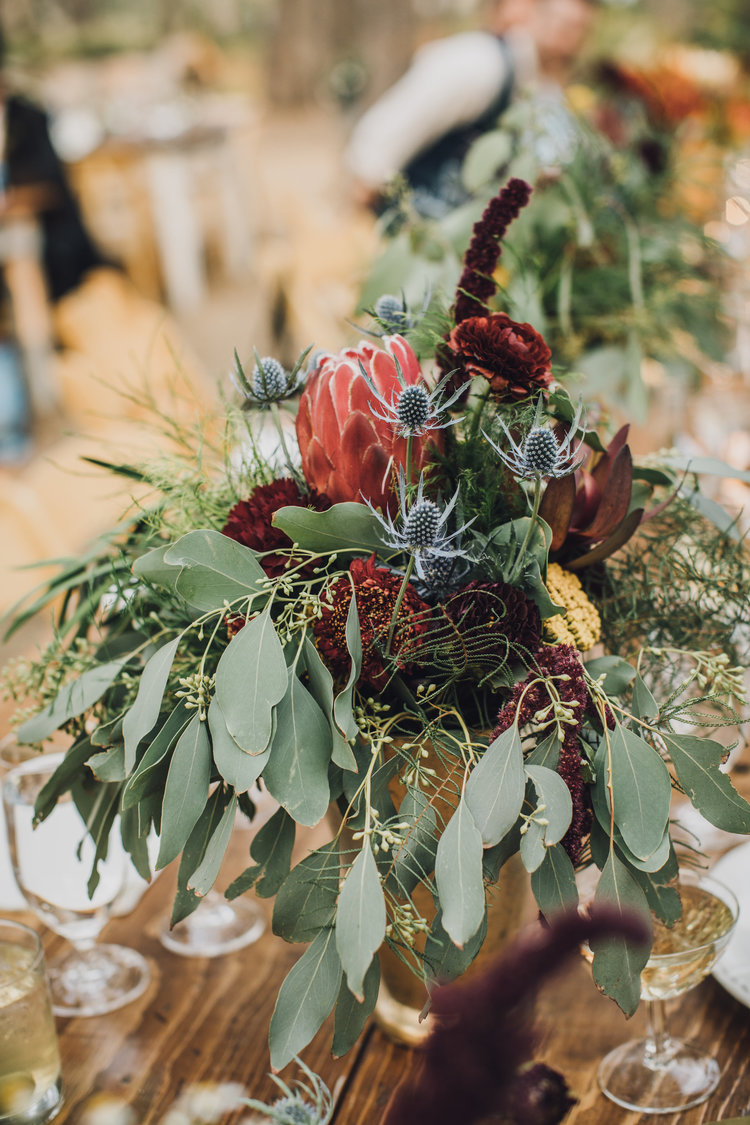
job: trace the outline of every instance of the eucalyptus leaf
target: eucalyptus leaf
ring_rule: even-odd
[[[303,653],[309,681],[309,689],[314,699],[328,720],[331,729],[332,745],[332,761],[343,769],[356,772],[357,763],[349,743],[349,737],[356,736],[356,728],[352,735],[351,728],[347,725],[346,733],[340,730],[334,718],[334,682],[330,671],[324,663],[312,641],[306,636],[303,645]]]
[[[363,987],[364,998],[361,1003],[352,993],[343,978],[336,1004],[332,1052],[334,1058],[340,1058],[356,1044],[377,1002],[380,984],[380,966],[377,956],[372,961],[365,975]]]
[[[237,798],[235,794],[218,787],[225,805],[219,821],[211,833],[201,862],[189,878],[187,882],[188,887],[202,897],[212,888],[218,876],[221,864],[229,844],[237,810]]]
[[[190,606],[203,612],[221,610],[225,603],[234,604],[249,598],[257,609],[268,597],[267,576],[251,549],[215,530],[201,529],[191,531],[184,535],[164,553],[163,561],[168,565],[182,567],[176,582],[176,590]]]
[[[334,698],[333,717],[336,725],[347,740],[352,741],[358,734],[358,728],[353,713],[353,691],[361,673],[362,650],[360,626],[356,598],[352,596],[348,609],[345,630],[346,643],[351,661],[351,667],[345,688]]]
[[[585,661],[585,669],[592,678],[597,679],[603,675],[602,688],[607,695],[621,695],[633,680],[636,674],[635,670],[629,662],[617,656],[608,655]]]
[[[435,875],[444,929],[455,945],[462,949],[478,930],[485,915],[485,899],[482,868],[483,852],[482,834],[476,824],[466,800],[461,798],[438,843],[435,866]]]
[[[215,834],[222,824],[224,816],[232,795],[223,787],[217,786],[210,795],[187,840],[181,854],[177,877],[177,888],[171,915],[170,926],[174,926],[197,909],[206,891],[199,890],[191,885],[195,876],[208,852]]]
[[[287,941],[294,942],[310,941],[323,929],[333,925],[339,891],[340,859],[338,845],[335,840],[313,852],[295,866],[281,885],[275,899],[273,915],[273,932]]]
[[[442,918],[442,911],[438,909],[426,939],[424,954],[425,966],[430,979],[439,983],[448,983],[463,974],[478,954],[486,936],[488,923],[486,909],[478,929],[471,939],[461,948],[455,945],[444,929]]]
[[[177,857],[184,846],[206,804],[208,797],[211,768],[211,746],[206,722],[201,722],[197,711],[177,741],[172,756],[163,795],[160,846],[156,864],[156,869],[161,869]]]
[[[614,819],[628,848],[640,859],[648,859],[661,844],[668,824],[671,796],[671,784],[668,769],[658,753],[647,743],[632,731],[618,724],[610,734],[612,787],[614,794]]]
[[[158,719],[167,682],[180,640],[179,636],[160,648],[149,658],[140,675],[138,691],[136,698],[123,720],[123,734],[125,750],[125,763],[126,775],[131,773],[136,761],[137,751],[140,741],[150,733]]]
[[[250,847],[250,855],[256,862],[255,866],[249,867],[228,886],[226,896],[230,901],[254,886],[259,897],[273,897],[289,874],[296,829],[295,822],[283,808],[279,808],[259,830],[253,838]]]
[[[380,523],[365,504],[353,502],[337,503],[326,511],[318,512],[308,508],[297,506],[282,507],[273,514],[272,524],[288,535],[291,540],[302,548],[320,554],[332,552],[351,554],[371,554],[375,552],[382,558],[387,559],[398,553],[384,545]]]
[[[247,792],[260,776],[269,759],[271,751],[270,745],[263,753],[251,755],[242,750],[229,732],[218,700],[215,695],[210,702],[207,716],[211,739],[213,758],[216,768],[223,779],[239,793]]]
[[[166,543],[149,551],[135,559],[132,569],[134,575],[152,585],[168,589],[174,590],[181,569],[180,565],[167,563],[164,556],[173,544]]]
[[[330,728],[326,718],[308,691],[290,669],[288,690],[277,711],[277,722],[268,760],[263,773],[263,780],[270,793],[298,823],[312,827],[322,818],[328,807],[330,796],[327,772],[331,755],[332,743]]]
[[[578,903],[578,895],[573,864],[560,843],[547,848],[542,864],[531,874],[531,886],[536,901],[545,918],[550,919],[557,913],[570,908]]]
[[[599,938],[590,943],[594,954],[593,965],[593,974],[596,984],[615,1001],[628,1017],[637,1010],[640,999],[640,974],[649,957],[651,942],[637,946],[618,938]],[[645,895],[635,878],[620,859],[610,851],[599,881],[595,897],[595,904],[613,906],[621,913],[635,912],[641,915],[645,923],[650,927],[650,916]]]
[[[719,768],[726,753],[726,748],[713,740],[692,735],[678,735],[671,732],[661,732],[680,783],[694,805],[710,823],[728,832],[741,833],[750,833],[750,805],[734,789],[727,775]]]
[[[42,711],[23,722],[15,733],[16,740],[24,744],[34,744],[45,740],[68,721],[85,713],[100,699],[115,680],[130,657],[128,656],[117,660],[95,665],[81,674],[78,678],[61,688],[52,703]]]
[[[312,1040],[333,1008],[340,990],[342,970],[336,947],[333,929],[327,929],[320,932],[305,951],[282,983],[271,1020],[269,1039],[272,1067],[276,1070],[282,1069]]]
[[[525,756],[525,762],[527,766],[532,765],[545,766],[552,770],[556,769],[558,764],[561,745],[561,740],[556,725],[551,733],[541,740],[533,750]]]
[[[240,748],[248,754],[262,754],[270,743],[273,727],[273,709],[283,698],[287,690],[287,669],[283,649],[276,633],[270,613],[268,609],[247,623],[233,638],[219,660],[215,676],[215,694],[222,711],[227,728]]]
[[[527,776],[531,779],[538,796],[540,805],[544,805],[544,818],[549,822],[544,828],[544,841],[547,846],[557,844],[565,834],[570,826],[573,810],[570,792],[562,777],[552,769],[542,765],[527,764],[525,768]]]
[[[75,742],[66,752],[64,757],[37,795],[34,806],[34,825],[40,823],[52,812],[62,794],[69,791],[82,774],[82,768],[94,752],[89,737],[83,737]]]
[[[370,844],[368,839],[356,857],[345,878],[340,893],[336,918],[336,945],[349,988],[358,1001],[364,1002],[364,977],[372,962],[373,956],[385,938],[386,916],[385,901],[377,868]]]
[[[417,885],[425,880],[434,869],[438,830],[436,811],[428,796],[419,788],[413,786],[408,788],[401,802],[398,812],[399,822],[409,825],[400,831],[404,842],[394,847],[392,859],[395,888],[406,894],[411,894]]]
[[[88,764],[92,771],[99,781],[106,782],[120,782],[125,780],[126,775],[124,757],[124,747],[121,743],[110,747],[106,750],[94,755],[88,760]]]
[[[483,845],[492,847],[503,838],[518,818],[523,802],[525,790],[525,782],[522,745],[518,726],[514,723],[491,743],[472,772],[467,783],[465,801],[480,832]]]
[[[520,855],[527,872],[532,873],[538,869],[545,857],[544,828],[537,821],[530,821],[525,824],[526,831],[521,833],[520,844]]]
[[[122,797],[122,808],[128,808],[136,804],[149,792],[158,786],[166,769],[166,759],[177,740],[191,719],[191,714],[181,701],[174,710],[166,719],[144,753],[124,786]]]
[[[649,721],[657,718],[659,713],[659,707],[653,695],[639,674],[636,674],[633,684],[633,696],[632,703],[633,713],[636,718]]]
[[[150,882],[151,876],[150,860],[147,841],[139,833],[137,810],[132,808],[120,811],[120,834],[123,847],[128,854],[136,870],[142,879]]]

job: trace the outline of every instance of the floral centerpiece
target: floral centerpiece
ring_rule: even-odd
[[[287,941],[309,943],[281,987],[270,1030],[271,1064],[281,1068],[310,1041],[335,1006],[334,1053],[343,1054],[357,1039],[379,996],[379,950],[388,948],[426,982],[460,976],[483,946],[488,902],[509,858],[519,852],[541,912],[548,917],[577,901],[576,869],[599,869],[597,900],[674,921],[681,912],[669,811],[676,789],[722,829],[750,832],[750,808],[720,769],[726,746],[690,728],[734,724],[742,687],[738,648],[747,626],[750,570],[732,523],[699,488],[696,475],[675,463],[635,467],[623,429],[605,443],[552,365],[550,350],[533,326],[486,307],[505,229],[529,199],[529,185],[513,179],[489,205],[474,233],[455,301],[439,320],[417,326],[399,298],[378,301],[372,340],[335,354],[304,355],[291,373],[267,356],[235,371],[242,405],[228,407],[228,437],[213,450],[208,432],[167,465],[109,467],[158,487],[159,497],[91,557],[66,568],[14,618],[16,625],[62,594],[56,639],[39,659],[8,672],[9,689],[35,711],[17,730],[22,741],[40,744],[61,728],[72,740],[64,762],[38,802],[40,818],[71,788],[91,834],[102,848],[115,818],[136,868],[149,876],[148,835],[159,835],[158,869],[180,857],[174,921],[192,912],[216,879],[238,809],[253,817],[252,787],[265,786],[279,808],[253,837],[250,866],[227,891],[274,897],[273,931]],[[628,1012],[635,1010],[648,947],[617,940],[594,942],[593,977]],[[291,867],[295,838],[334,806],[340,815],[329,840]],[[281,467],[251,440],[256,408],[279,423]],[[294,446],[283,422],[284,400],[300,392]],[[429,331],[438,369],[429,368],[411,344]],[[416,906],[417,889],[429,890],[430,910]]]

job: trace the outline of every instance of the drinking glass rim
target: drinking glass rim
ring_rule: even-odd
[[[708,872],[704,874],[687,872],[687,878],[682,871],[678,885],[683,884],[687,886],[694,885],[711,884],[721,889],[726,898],[722,899],[732,912],[732,920],[730,925],[723,933],[700,945],[692,946],[683,950],[672,953],[656,954],[650,953],[646,967],[651,967],[655,964],[670,964],[710,949],[719,941],[729,937],[739,918],[739,903],[736,896],[731,888]],[[711,890],[710,886],[705,889]]]
[[[30,926],[18,920],[0,917],[0,932],[5,926],[14,928],[32,936],[34,940],[35,950],[31,964],[19,969],[17,973],[9,976],[3,975],[2,984],[10,984],[38,968],[44,958],[44,952],[40,934]],[[0,941],[0,945],[7,944]]]
[[[35,773],[40,771],[40,763],[46,763],[43,767],[44,772],[51,772],[65,759],[66,751],[53,751],[38,754],[19,762],[7,769],[2,782],[3,786],[10,779]]]

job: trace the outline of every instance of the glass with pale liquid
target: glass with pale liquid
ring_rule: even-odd
[[[39,1125],[50,1120],[57,1112],[62,1102],[59,1052],[40,939],[37,933],[21,923],[0,919],[0,1125]]]
[[[679,891],[683,906],[682,918],[670,929],[655,918],[653,949],[641,976],[641,999],[647,1002],[649,1024],[646,1038],[625,1043],[608,1054],[599,1066],[598,1082],[605,1095],[622,1107],[646,1113],[677,1112],[702,1103],[718,1085],[720,1074],[718,1063],[700,1047],[674,1038],[667,1032],[663,1001],[677,997],[699,984],[711,971],[727,945],[739,913],[738,903],[732,891],[717,880],[688,873],[681,875]]]

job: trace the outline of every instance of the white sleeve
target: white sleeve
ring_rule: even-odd
[[[369,186],[379,187],[407,165],[414,156],[438,138],[455,128],[474,121],[486,111],[500,92],[507,74],[505,56],[495,36],[482,32],[467,32],[428,44],[417,53],[408,72],[365,113],[353,130],[346,152],[347,165],[357,178]]]

